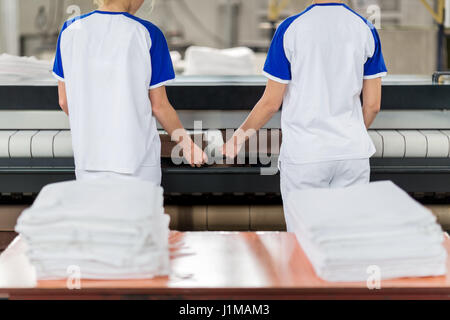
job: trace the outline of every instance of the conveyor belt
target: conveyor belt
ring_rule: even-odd
[[[378,150],[372,159],[372,180],[391,180],[409,192],[450,193],[450,130],[371,130],[370,134]],[[74,179],[74,166],[70,130],[5,130],[0,133],[0,193],[37,193],[45,184]],[[176,166],[168,159],[163,161],[163,185],[167,195],[171,196],[208,194],[217,195],[229,194],[248,195],[279,195],[279,177],[275,175],[261,175],[262,165],[211,166],[199,169],[194,169],[184,166]],[[222,132],[212,131],[206,135],[206,139],[220,144]],[[163,145],[163,155],[167,156],[171,154],[171,146],[166,141]],[[164,132],[160,131],[163,140],[169,141]]]
[[[20,130],[12,131],[9,130],[5,131],[0,131],[0,159],[8,158],[12,159],[19,158],[62,158],[73,157],[70,131],[58,130],[59,131],[49,130]]]
[[[371,128],[370,135],[378,150],[372,160],[372,180],[392,180],[409,192],[450,193],[450,84],[433,84],[430,77],[409,77],[389,77],[383,81],[383,93],[382,110]],[[0,80],[0,193],[36,193],[47,183],[73,179],[74,164],[68,118],[58,107],[56,82],[52,85],[35,81],[29,85],[22,83],[5,83]],[[264,77],[180,77],[168,87],[169,97],[176,108],[185,127],[190,130],[199,129],[194,126],[195,120],[202,120],[202,130],[216,130],[206,136],[208,141],[215,141],[220,135],[217,130],[236,129],[260,97],[266,81]],[[226,167],[212,166],[199,169],[174,165],[163,160],[163,184],[168,195],[230,194],[279,195],[279,176],[261,175],[261,164]],[[280,112],[265,127],[269,129],[280,130]],[[163,154],[168,155],[172,147],[167,137],[163,143]]]
[[[419,158],[423,159],[436,158],[450,158],[450,130],[371,130],[369,133],[376,147],[377,151],[373,158]],[[66,130],[0,130],[0,159],[7,159],[28,158],[32,159],[39,158],[69,158],[73,157],[70,131]],[[208,134],[211,140],[218,143],[219,139],[213,135],[218,131],[213,131]]]

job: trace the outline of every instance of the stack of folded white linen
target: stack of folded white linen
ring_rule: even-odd
[[[255,67],[255,53],[250,48],[244,47],[240,47],[224,49],[218,49],[206,47],[191,46],[187,50],[185,56],[185,70],[184,75],[192,76],[193,75],[220,75],[225,76],[248,75],[252,75],[256,74]]]
[[[19,83],[23,85],[38,85],[47,84],[52,85],[56,83],[56,81],[53,77],[51,72],[52,68],[52,62],[44,60],[40,60],[34,57],[21,57],[4,54],[0,54],[0,85],[10,85],[15,83]]]
[[[446,274],[446,250],[443,245],[444,235],[433,214],[414,200],[406,193],[391,182],[378,182],[370,184],[341,189],[315,189],[294,191],[289,194],[285,208],[292,222],[292,228],[318,276],[326,281],[342,282],[367,281],[371,275],[379,276],[380,280],[407,277],[437,276]]]
[[[169,216],[163,213],[163,189],[151,183],[132,179],[109,178],[103,179],[59,183],[46,186],[41,192],[32,207],[24,211],[17,222],[16,230],[26,242],[28,248],[27,255],[31,263],[35,267],[38,280],[69,278],[71,272],[79,272],[82,279],[132,279],[149,278],[169,274]]]

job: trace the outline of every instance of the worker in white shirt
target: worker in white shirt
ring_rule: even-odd
[[[191,166],[199,166],[208,160],[200,148],[195,145],[183,127],[166,94],[165,84],[175,79],[175,75],[166,39],[160,29],[150,22],[138,18],[134,15],[143,3],[143,0],[96,0],[100,7],[95,11],[65,22],[59,37],[53,72],[58,81],[60,106],[69,115],[72,137],[77,179],[81,179],[114,176],[136,178],[161,184],[161,166],[160,161],[161,143],[157,129],[156,118],[163,127],[182,147],[184,157]]]
[[[282,105],[281,125],[283,137],[279,161],[282,197],[285,201],[287,196],[293,190],[312,188],[337,188],[370,183],[370,166],[369,159],[376,151],[367,131],[380,111],[381,99],[381,78],[387,74],[379,37],[375,27],[341,1],[315,1],[305,11],[286,20],[279,26],[272,42],[264,68],[264,73],[268,78],[265,93],[243,124],[223,147],[223,153],[230,158],[235,157],[240,151],[251,131],[256,131],[266,124]],[[286,221],[289,231],[291,223],[288,215]],[[363,105],[361,105],[361,92],[363,97]]]

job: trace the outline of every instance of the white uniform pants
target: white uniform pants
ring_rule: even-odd
[[[361,184],[368,184],[370,181],[370,163],[369,159],[360,159],[358,160],[349,160],[325,162],[300,165],[284,163],[280,163],[280,174],[281,192],[284,203],[286,201],[289,193],[295,190],[318,188],[343,188]],[[290,221],[292,221],[284,209],[288,231],[292,231]]]
[[[162,175],[160,166],[156,166],[152,167],[141,167],[136,174],[130,175],[132,174],[125,174],[112,172],[102,171],[92,171],[76,170],[76,176],[77,180],[94,179],[110,177],[116,177],[129,179],[132,178],[137,178],[146,181],[151,182],[159,186],[161,183]]]

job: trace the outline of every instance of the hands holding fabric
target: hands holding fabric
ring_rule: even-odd
[[[184,158],[188,161],[188,164],[192,167],[200,167],[206,163],[208,162],[208,157],[204,151],[198,146],[194,142],[189,136],[185,136],[180,143],[180,144],[182,148]]]
[[[241,129],[238,129],[234,134],[231,139],[224,144],[222,148],[222,153],[226,158],[233,159],[237,157],[243,147],[245,146],[246,138],[245,132]]]

